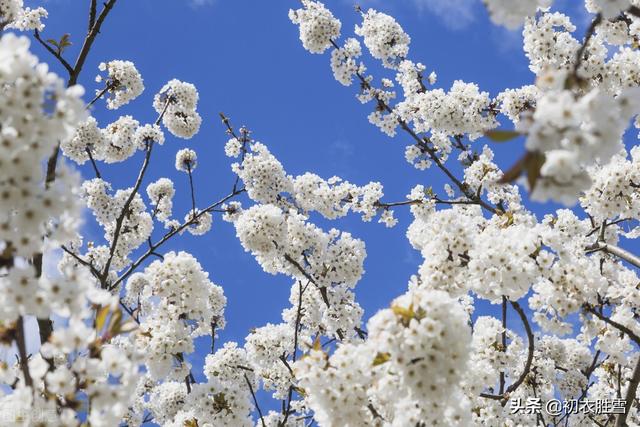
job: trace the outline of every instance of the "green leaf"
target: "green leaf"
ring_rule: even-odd
[[[509,130],[492,130],[485,132],[485,136],[492,140],[492,141],[500,143],[509,141],[516,138],[521,135],[520,133],[515,131]]]
[[[56,48],[56,51],[58,55],[62,55],[62,54],[66,48],[72,45],[72,43],[70,40],[70,35],[69,33],[65,33],[60,39],[61,40],[57,41],[53,39],[47,39],[46,41],[50,44]]]
[[[378,366],[387,362],[391,359],[391,357],[390,353],[386,352],[382,353],[378,352],[375,357],[373,361],[373,367]]]

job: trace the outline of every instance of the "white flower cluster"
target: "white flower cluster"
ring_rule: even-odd
[[[247,359],[254,368],[255,374],[263,380],[264,390],[273,390],[273,398],[278,399],[286,399],[289,387],[292,383],[292,375],[281,359],[287,359],[294,353],[294,330],[290,325],[284,323],[276,325],[270,324],[255,329],[246,337],[245,348]]]
[[[640,217],[640,195],[636,186],[640,179],[640,169],[637,164],[640,160],[640,150],[637,146],[631,150],[631,158],[627,159],[623,154],[616,155],[609,163],[601,167],[595,167],[591,175],[593,179],[592,185],[581,198],[581,204],[588,213],[599,221],[609,218],[613,219],[636,218]]]
[[[160,220],[165,221],[169,220],[172,214],[173,202],[172,200],[175,193],[174,184],[169,178],[161,178],[156,181],[148,185],[146,191],[151,203],[154,207],[154,216]]]
[[[500,112],[509,118],[517,126],[520,121],[522,116],[526,114],[535,108],[536,102],[541,93],[537,86],[533,85],[528,85],[515,89],[508,89],[500,93],[496,98],[496,100],[500,106]]]
[[[547,9],[551,4],[553,0],[483,0],[487,8],[493,22],[497,25],[502,25],[510,29],[516,29],[522,26],[526,17],[534,16],[538,9]]]
[[[290,179],[286,174],[282,165],[270,152],[267,147],[263,144],[255,142],[251,144],[241,164],[237,163],[232,164],[232,169],[240,178],[244,183],[248,194],[251,199],[261,203],[276,203],[280,198],[281,193],[291,193],[292,189],[292,184]]]
[[[96,82],[105,82],[107,91],[109,95],[107,102],[107,108],[115,110],[135,99],[143,92],[144,88],[143,79],[132,61],[114,60],[104,63],[99,64],[99,70],[108,72],[106,79],[99,75],[96,78]],[[103,90],[96,90],[98,96]]]
[[[614,18],[618,16],[624,11],[628,9],[635,2],[632,0],[586,0],[585,3],[587,10],[591,13],[601,13],[605,19],[609,19]]]
[[[558,12],[544,13],[537,19],[533,17],[526,19],[523,33],[524,43],[523,48],[530,62],[530,70],[537,74],[550,69],[556,70],[563,69],[568,69],[575,59],[580,43],[570,34],[577,29],[568,16]]]
[[[54,185],[44,186],[45,174],[40,165],[50,156],[59,141],[66,142],[71,138],[75,126],[85,115],[81,96],[83,92],[81,87],[65,88],[63,82],[57,75],[49,72],[45,64],[39,64],[37,59],[29,50],[29,40],[25,37],[18,37],[8,32],[0,40],[0,106],[0,174],[0,248],[16,256],[29,258],[42,249],[42,236],[47,235],[52,246],[66,242],[68,234],[75,231],[78,206],[77,197],[78,177],[62,164],[58,171],[58,182]]]
[[[327,181],[312,173],[306,173],[293,179],[293,196],[297,207],[306,212],[316,211],[328,219],[334,219],[345,216],[349,211],[362,214],[363,221],[369,221],[375,216],[379,209],[377,204],[383,196],[383,189],[381,184],[373,181],[362,188],[334,176]]]
[[[196,87],[192,84],[173,79],[163,86],[158,94],[155,95],[153,105],[156,111],[162,115],[162,122],[172,134],[180,138],[189,139],[193,137],[199,130],[202,120],[202,118],[196,110],[199,97]]]
[[[319,422],[325,425],[376,425],[374,418],[376,414],[393,425],[415,425],[425,421],[430,425],[446,420],[447,425],[467,426],[468,412],[460,387],[469,355],[471,339],[467,316],[459,303],[444,292],[415,289],[393,301],[391,308],[380,311],[368,322],[369,337],[364,343],[342,344],[330,357],[318,348],[314,348],[293,366],[297,380],[306,393],[305,401],[312,409]]]
[[[217,330],[225,327],[223,312],[226,302],[222,288],[212,283],[195,258],[190,254],[183,252],[168,252],[161,261],[155,261],[144,270],[143,277],[138,276],[134,278],[136,284],[127,286],[128,300],[141,300],[141,315],[140,332],[136,334],[135,345],[143,353],[148,371],[152,378],[159,379],[167,377],[176,361],[181,365],[180,354],[194,352],[193,338],[213,333],[211,325],[215,321]]]
[[[176,170],[191,173],[197,166],[197,155],[195,151],[187,148],[179,150],[176,154],[175,165]]]
[[[353,82],[353,78],[356,73],[363,71],[362,65],[360,65],[356,62],[362,53],[362,49],[358,40],[353,38],[348,38],[344,44],[344,46],[338,49],[334,49],[331,53],[331,68],[336,80],[345,86],[350,86]]]
[[[0,26],[25,31],[35,30],[42,31],[45,27],[41,20],[49,15],[45,8],[40,7],[33,9],[28,7],[24,9],[23,0],[0,0]]]
[[[413,122],[415,132],[427,132],[431,131],[440,132],[448,135],[469,134],[472,139],[479,137],[485,131],[495,127],[497,123],[495,116],[488,113],[491,102],[488,92],[480,92],[477,85],[456,80],[448,92],[438,89],[420,92],[414,94],[398,104],[395,110],[404,121]]]
[[[464,381],[467,395],[480,401],[477,397],[482,391],[484,387],[491,386],[499,376],[500,372],[517,376],[521,367],[522,340],[513,331],[504,328],[498,319],[488,316],[479,316],[473,325],[473,333],[471,345],[472,351],[469,363],[469,375]],[[502,343],[502,333],[505,333],[506,347]]]
[[[164,134],[159,126],[147,124],[143,126],[131,116],[122,116],[102,130],[100,129],[97,122],[93,117],[89,117],[86,121],[78,125],[72,138],[61,143],[61,148],[66,156],[79,164],[83,164],[91,158],[96,161],[103,161],[107,163],[115,163],[124,161],[131,157],[138,149],[143,150],[152,142],[162,145],[164,141]]]
[[[417,215],[407,232],[407,237],[414,248],[421,251],[424,261],[419,270],[421,279],[426,285],[434,289],[446,290],[453,295],[460,295],[467,292],[468,286],[467,278],[465,274],[468,260],[467,254],[474,242],[476,231],[485,221],[480,214],[480,208],[476,206],[457,205],[449,209],[445,209],[424,215]],[[440,236],[437,240],[430,237],[436,234]]]
[[[549,198],[569,204],[575,202],[579,192],[587,189],[591,181],[585,168],[597,162],[605,164],[622,149],[622,136],[628,125],[629,120],[640,111],[638,90],[628,90],[616,97],[610,95],[598,89],[594,89],[578,99],[569,90],[553,91],[547,92],[539,99],[529,128],[526,144],[527,150],[545,153],[545,161],[541,170],[542,180],[532,194],[533,199],[545,201]]]
[[[323,53],[331,46],[331,42],[340,36],[341,22],[335,18],[331,12],[321,2],[309,0],[302,0],[303,8],[289,11],[289,17],[292,22],[300,27],[300,39],[305,49],[312,53]]]
[[[526,225],[515,225],[504,228],[499,225],[493,224],[487,227],[476,237],[476,241],[469,253],[470,286],[478,296],[489,300],[495,303],[500,302],[501,297],[505,296],[515,301],[526,295],[531,285],[539,275],[539,269],[536,263],[535,253],[539,250],[541,244],[540,239],[536,232]]]
[[[396,68],[398,63],[408,55],[411,38],[404,31],[394,18],[386,14],[370,9],[363,16],[363,21],[361,26],[356,26],[355,33],[364,38],[364,43],[373,57],[382,61],[385,67]]]
[[[116,191],[113,196],[109,195],[110,185],[100,178],[84,181],[83,186],[87,207],[91,209],[96,219],[105,232],[104,238],[110,245],[114,245],[115,235],[119,236],[113,252],[112,266],[116,271],[124,268],[128,262],[128,257],[132,251],[136,249],[149,238],[153,230],[153,220],[148,212],[140,194],[136,193],[131,199],[128,205],[128,209],[122,214],[125,205],[131,196],[132,188]],[[96,265],[104,266],[110,256],[108,248],[104,246],[92,248],[92,252],[96,259]],[[120,224],[118,219],[123,214]]]

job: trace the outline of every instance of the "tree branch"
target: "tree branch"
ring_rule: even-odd
[[[260,408],[251,383],[246,374],[243,374],[253,399],[255,405],[257,410],[263,427],[266,427],[266,424],[264,420],[262,412]]]
[[[630,339],[636,343],[636,344],[640,345],[640,337],[627,327],[607,317],[600,313],[592,307],[586,304],[584,307],[585,310],[595,316],[609,325],[628,335]]]
[[[619,414],[617,418],[615,426],[618,427],[626,427],[627,425],[626,420],[630,411],[637,392],[640,381],[640,356],[637,361],[630,381],[627,390],[625,397],[625,408],[624,413]]]
[[[497,400],[501,400],[503,404],[506,403],[506,397],[517,389],[524,381],[530,372],[535,348],[534,341],[534,336],[529,322],[524,311],[517,301],[510,301],[510,303],[518,314],[524,326],[528,341],[528,353],[524,368],[522,372],[516,381],[506,388],[503,394],[496,395],[485,393],[480,394],[481,397]]]
[[[17,322],[16,344],[18,349],[20,361],[19,362],[22,371],[26,386],[33,387],[33,382],[32,378],[30,374],[28,363],[28,356],[26,350],[26,346],[24,324],[24,320],[22,316],[19,316]]]
[[[103,9],[89,30],[87,36],[86,36],[69,78],[68,86],[72,86],[76,84],[90,50],[95,40],[98,33],[100,32],[101,26],[115,4],[117,0],[108,0],[104,5]]]
[[[71,65],[63,58],[61,54],[57,52],[47,43],[41,38],[38,30],[36,29],[34,32],[34,38],[50,53],[60,62],[70,75],[73,73],[73,69]]]
[[[198,213],[180,226],[166,233],[157,243],[150,245],[149,250],[142,255],[133,263],[130,266],[109,288],[110,292],[116,289],[118,285],[128,278],[137,268],[161,246],[174,236],[180,233],[192,224],[196,222],[201,216],[208,212],[212,211],[217,207],[225,203],[229,200],[245,191],[245,189],[240,189],[226,196]]]

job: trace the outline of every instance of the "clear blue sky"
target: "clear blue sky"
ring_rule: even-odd
[[[377,180],[384,184],[386,201],[401,201],[415,184],[424,184],[440,191],[445,181],[437,169],[419,172],[404,161],[405,135],[389,139],[366,121],[371,105],[362,106],[354,97],[356,87],[344,88],[332,78],[328,55],[311,55],[303,49],[298,39],[298,29],[287,19],[288,8],[300,6],[296,0],[280,1],[250,0],[200,1],[200,6],[187,0],[120,0],[108,19],[80,78],[92,98],[99,62],[115,59],[132,60],[143,76],[146,90],[135,102],[111,113],[101,104],[95,114],[102,127],[123,114],[130,114],[142,122],[152,122],[156,115],[151,105],[153,96],[167,80],[175,78],[194,83],[200,91],[199,111],[204,119],[200,134],[187,142],[168,135],[165,145],[155,152],[149,181],[165,175],[175,180],[178,191],[174,212],[181,219],[188,207],[187,177],[174,172],[174,157],[176,150],[187,147],[197,150],[201,166],[194,172],[198,206],[203,207],[229,192],[234,178],[223,150],[226,137],[217,114],[223,110],[237,127],[243,124],[254,131],[254,137],[268,145],[291,175],[312,171],[326,178],[337,175],[358,185]],[[410,58],[422,62],[439,76],[438,86],[448,89],[455,78],[476,82],[493,96],[506,87],[516,87],[534,82],[521,47],[521,34],[492,27],[480,1],[437,2],[445,6],[444,21],[435,8],[421,7],[425,0],[362,2],[395,16],[412,38]],[[280,321],[281,310],[287,306],[291,281],[287,277],[267,275],[241,247],[232,225],[215,218],[211,233],[195,238],[187,234],[173,240],[164,250],[185,250],[194,254],[209,273],[212,280],[223,287],[229,303],[226,310],[227,328],[220,333],[219,343],[230,340],[242,343],[250,328]],[[422,258],[409,244],[404,234],[411,219],[407,211],[399,210],[399,224],[391,230],[378,223],[362,223],[357,216],[329,224],[318,220],[325,228],[332,226],[349,231],[366,242],[368,255],[365,264],[366,274],[356,289],[358,300],[365,310],[365,319],[405,290],[410,275],[416,273]],[[50,10],[44,34],[47,38],[57,38],[68,32],[74,44],[66,55],[70,58],[76,53],[86,30],[88,1],[51,0],[42,2],[24,2],[30,6],[42,4]],[[133,185],[141,154],[123,164],[101,168],[117,189]],[[358,17],[351,2],[337,0],[325,2],[343,22],[343,34],[351,35]],[[511,164],[522,149],[522,141],[497,148],[497,161],[503,168]],[[89,219],[87,232],[100,241],[101,233]],[[571,10],[578,20],[580,38],[584,29],[582,12]],[[209,343],[202,342],[203,352],[191,360],[197,366]],[[39,45],[33,48],[42,59],[51,60]],[[536,213],[549,209],[535,204]],[[91,177],[91,169],[84,168],[84,175]]]

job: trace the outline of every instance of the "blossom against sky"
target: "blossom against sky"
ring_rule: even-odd
[[[288,20],[288,9],[300,7],[296,0],[269,2],[255,0],[211,1],[142,0],[118,3],[87,62],[83,83],[89,95],[99,86],[92,78],[100,73],[99,63],[115,60],[133,61],[144,80],[145,92],[134,102],[113,113],[98,109],[95,117],[102,127],[122,114],[129,114],[141,121],[153,122],[157,114],[153,107],[153,97],[172,77],[195,84],[200,94],[198,110],[202,117],[201,133],[187,141],[171,138],[153,155],[158,156],[149,173],[150,181],[169,175],[184,190],[188,184],[186,175],[175,172],[175,152],[188,147],[197,151],[200,164],[194,175],[198,203],[203,205],[226,195],[234,179],[228,158],[224,156],[225,129],[217,113],[224,112],[237,127],[244,125],[278,157],[289,173],[299,175],[310,169],[325,178],[337,175],[359,186],[376,179],[385,186],[385,200],[403,200],[416,183],[442,190],[445,180],[436,170],[417,171],[404,161],[404,135],[388,138],[368,122],[369,107],[358,104],[354,89],[341,87],[332,77],[327,55],[310,55],[301,46],[297,27]],[[480,2],[464,1],[405,0],[396,2],[379,0],[366,3],[394,16],[411,37],[411,56],[437,73],[439,87],[448,89],[455,80],[474,82],[493,97],[506,87],[518,87],[535,81],[521,47],[520,30],[511,31],[493,26]],[[227,299],[226,318],[232,319],[220,333],[221,342],[232,340],[242,343],[249,329],[270,322],[277,323],[289,297],[290,280],[286,277],[265,275],[252,256],[244,251],[232,226],[215,218],[212,232],[197,238],[187,234],[171,241],[166,250],[191,250],[214,281],[223,285]],[[366,273],[355,292],[367,318],[399,294],[422,261],[404,235],[411,220],[409,212],[398,210],[399,225],[390,230],[378,223],[362,223],[356,215],[330,224],[314,217],[319,225],[337,226],[364,240],[367,246]],[[86,4],[72,0],[37,1],[50,11],[43,36],[56,39],[68,32],[73,43],[68,52],[76,52],[86,31]],[[342,33],[350,35],[360,19],[349,1],[326,2],[343,23]],[[116,188],[132,185],[129,163],[111,166],[108,177]],[[524,148],[520,140],[496,150],[496,162],[505,169]],[[101,232],[88,213],[86,228],[99,241]],[[177,190],[175,205],[189,205],[188,191]],[[33,45],[34,52],[57,68],[40,46]],[[582,12],[567,1],[568,12],[579,18]],[[582,20],[577,20],[579,34],[585,30]],[[85,176],[92,176],[88,165],[83,168]]]

